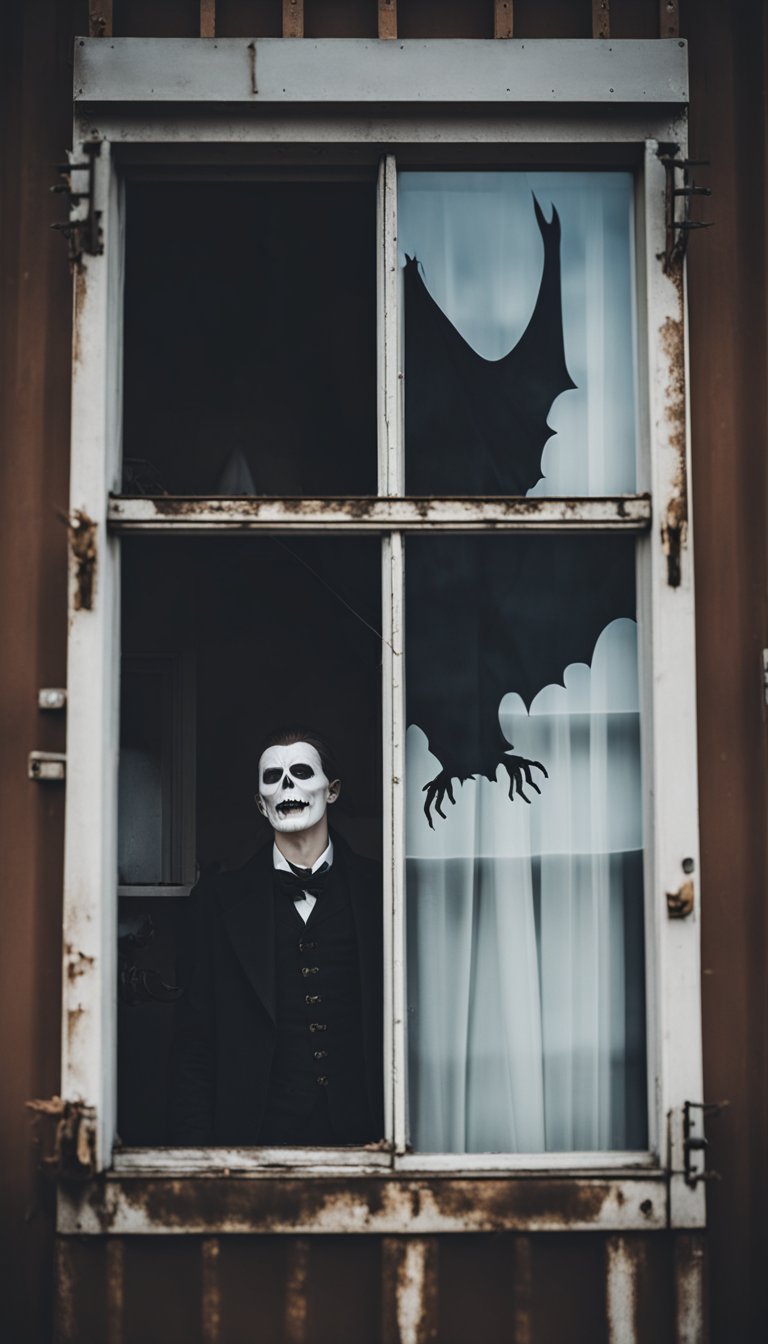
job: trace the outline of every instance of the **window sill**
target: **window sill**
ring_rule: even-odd
[[[350,1150],[323,1153],[322,1160],[308,1150],[280,1151],[281,1168],[274,1163],[277,1150],[164,1150],[124,1150],[110,1173],[81,1184],[59,1187],[58,1229],[61,1234],[130,1235],[168,1232],[207,1235],[259,1233],[304,1235],[354,1233],[378,1235],[519,1231],[527,1232],[664,1230],[669,1224],[669,1177],[645,1155],[616,1154],[626,1165],[605,1169],[606,1155],[599,1155],[603,1169],[546,1169],[434,1171],[389,1171],[391,1156],[385,1152]],[[585,1155],[559,1155],[579,1160]],[[634,1161],[643,1156],[646,1166]]]

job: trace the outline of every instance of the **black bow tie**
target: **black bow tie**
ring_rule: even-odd
[[[309,869],[290,864],[290,871],[276,868],[274,874],[280,891],[288,895],[294,901],[302,898],[307,892],[319,897],[326,885],[330,874],[330,865],[326,860],[315,873]]]

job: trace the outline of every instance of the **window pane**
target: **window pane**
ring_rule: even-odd
[[[406,480],[408,493],[448,495],[478,494],[599,495],[634,491],[636,479],[635,372],[633,274],[633,182],[625,172],[512,172],[403,172],[399,178],[399,247],[404,280],[406,407]]]
[[[407,887],[409,1094],[411,1140],[416,1150],[458,1152],[628,1149],[646,1146],[646,1117],[641,774],[633,541],[625,537],[506,536],[411,538],[407,546]]]
[[[119,1132],[124,1143],[164,1143],[176,1137],[168,1131],[170,1050],[174,1015],[182,1019],[200,970],[189,916],[196,903],[179,893],[135,889],[154,885],[162,853],[163,820],[172,803],[174,773],[163,765],[164,722],[173,717],[164,698],[168,667],[193,667],[196,692],[175,719],[183,738],[191,735],[194,748],[183,765],[184,785],[196,794],[196,821],[189,836],[192,869],[209,881],[241,869],[266,846],[272,874],[272,833],[256,808],[258,748],[266,734],[293,724],[312,727],[329,741],[341,766],[342,792],[328,819],[339,840],[334,865],[345,845],[368,861],[381,855],[380,541],[371,537],[277,538],[131,539],[123,542],[122,619],[124,674],[120,831],[120,851],[133,865],[121,875],[120,924],[120,1059]],[[264,954],[253,930],[228,925],[210,944],[219,979],[211,988],[220,1014],[228,994],[239,998],[230,1055],[218,1054],[215,1065],[229,1087],[242,1090],[242,1104],[223,1121],[215,1142],[259,1142],[259,1134],[251,1125],[258,1066],[246,1067],[236,1052],[257,1050],[264,1019],[257,974],[251,982],[242,969]],[[365,944],[367,986],[381,984],[381,913],[376,905]],[[294,944],[292,974],[303,996],[326,975],[328,946],[316,950],[317,982],[300,979]],[[366,1070],[376,1068],[381,1082],[381,1032],[365,1056]],[[333,1085],[341,1059],[330,1029],[322,1044],[337,1051],[325,1070]],[[380,879],[370,861],[377,891],[361,893],[375,905],[380,898]],[[375,965],[370,943],[378,939]],[[380,988],[375,1006],[380,1024]],[[135,766],[137,751],[146,769]]]
[[[369,182],[253,182],[249,183],[132,183],[128,186],[125,303],[124,490],[130,494],[341,495],[376,493],[375,186]]]

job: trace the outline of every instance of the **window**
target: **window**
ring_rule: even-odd
[[[309,123],[282,161],[249,119],[238,161],[221,174],[215,121],[188,128],[192,152],[181,171],[161,120],[114,105],[102,120],[96,178],[103,208],[105,257],[88,259],[89,286],[77,312],[84,352],[75,387],[73,505],[103,528],[94,609],[76,612],[72,638],[68,890],[94,891],[120,860],[121,917],[132,956],[150,924],[165,959],[154,982],[134,955],[150,1036],[157,999],[176,990],[168,896],[181,900],[196,864],[244,859],[251,844],[249,742],[263,729],[265,694],[278,720],[303,696],[342,738],[356,787],[345,829],[362,852],[384,854],[386,1142],[377,1150],[283,1154],[297,1167],[419,1172],[616,1171],[664,1180],[682,1161],[680,1118],[667,1151],[665,1118],[698,1090],[695,936],[689,923],[668,921],[664,894],[681,889],[696,861],[690,559],[676,506],[685,491],[680,291],[656,257],[665,245],[664,169],[647,128],[670,131],[663,112],[628,113],[610,150],[576,117],[500,130],[489,116],[440,139],[432,114],[390,125],[384,154],[371,153],[352,116],[334,130],[317,166]],[[158,1154],[162,1066],[154,1056],[154,1122],[133,1105],[141,1069],[121,1066],[116,1117],[113,1052],[114,916],[99,905],[100,974],[78,988],[66,1063],[70,1082],[97,1105],[101,1163],[109,1165],[115,1131],[136,1150],[116,1156],[116,1169],[229,1164],[228,1156]],[[102,844],[75,855],[90,766],[100,763]],[[123,690],[120,825],[117,829],[117,590],[122,563]],[[678,1180],[677,1209],[691,1219],[699,1191]],[[145,138],[161,148],[162,169],[146,170]],[[306,652],[321,656],[325,678],[306,677]],[[278,1160],[262,1149],[246,1159],[256,1169]],[[682,967],[695,991],[678,997]]]

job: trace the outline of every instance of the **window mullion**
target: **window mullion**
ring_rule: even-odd
[[[385,967],[384,986],[385,1131],[387,1138],[394,1138],[396,1152],[404,1152],[406,1143],[405,921],[404,902],[405,880],[405,718],[403,636],[404,547],[402,533],[394,532],[383,539],[382,648],[384,811],[384,949]]]
[[[403,492],[402,418],[401,380],[399,376],[400,332],[398,294],[397,237],[397,180],[395,155],[389,154],[381,159],[379,169],[377,213],[377,254],[379,259],[377,285],[378,372],[379,458],[378,491],[380,495],[402,496]]]

